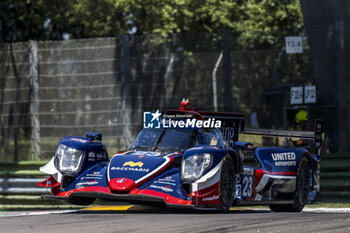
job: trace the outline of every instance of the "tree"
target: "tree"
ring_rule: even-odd
[[[26,41],[32,39],[42,40],[51,39],[62,39],[62,35],[67,30],[70,11],[72,5],[70,0],[24,0],[2,0],[0,4],[0,20],[1,40],[9,42],[12,41]]]
[[[234,20],[238,13],[239,8],[237,1],[221,0],[165,0],[161,1],[157,0],[120,0],[115,3],[116,8],[126,13],[124,15],[125,21],[137,27],[137,34],[147,34],[152,33],[164,36],[174,33],[180,33],[197,31],[220,32],[223,27],[234,27]]]
[[[303,27],[299,0],[283,0],[279,1],[271,0],[171,0],[90,0],[3,0],[0,4],[0,20],[1,40],[6,41],[25,41],[30,39],[45,40],[56,40],[68,35],[72,38],[81,38],[113,36],[130,33],[138,35],[156,34],[165,37],[174,33],[190,33],[209,32],[215,36],[219,36],[223,28],[230,28],[232,32],[236,32],[238,36],[237,44],[246,47],[252,47],[253,43],[273,45],[277,42],[270,36],[276,31],[283,30],[287,32],[290,28],[294,29]],[[263,32],[263,36],[257,36],[257,32]],[[259,41],[250,39],[259,37]],[[289,13],[287,17],[286,8]]]
[[[284,41],[284,37],[288,34],[296,34],[301,32],[304,30],[303,23],[303,19],[299,0],[282,0],[278,1],[274,0],[249,0],[241,5],[240,13],[241,11],[240,19],[237,21],[235,30],[241,32],[237,42],[245,48],[252,48],[259,49],[259,47],[267,48],[265,46],[281,47],[281,41]]]

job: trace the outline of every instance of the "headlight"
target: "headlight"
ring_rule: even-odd
[[[208,153],[203,153],[205,154],[200,154],[187,157],[182,160],[182,177],[185,179],[191,180],[195,180],[201,177],[205,170],[210,166],[212,159],[212,155]]]
[[[78,172],[84,154],[83,151],[77,150],[73,148],[68,147],[62,144],[60,144],[57,149],[56,154],[56,155],[58,159],[58,170],[62,172]]]

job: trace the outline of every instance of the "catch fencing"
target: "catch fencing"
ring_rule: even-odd
[[[251,125],[249,114],[256,113],[259,126],[269,128],[292,127],[295,116],[284,115],[289,105],[289,89],[291,85],[315,83],[308,49],[301,55],[286,55],[283,49],[284,33],[276,33],[275,38],[281,44],[274,47],[268,46],[241,50],[232,34],[230,51],[231,85],[227,86],[224,79],[223,61],[219,59],[222,50],[221,39],[207,34],[194,36],[174,35],[168,38],[149,36],[122,36],[114,38],[102,38],[58,41],[31,41],[23,43],[1,44],[0,79],[0,155],[0,161],[47,160],[53,155],[59,139],[65,136],[84,136],[86,132],[101,132],[109,154],[128,148],[137,132],[142,126],[142,111],[162,109],[177,108],[182,98],[189,98],[193,106],[202,110],[214,110],[213,77],[216,77],[216,95],[219,111],[227,110],[226,101],[232,102],[230,111],[243,112],[247,117],[247,125]],[[228,89],[231,97],[228,101],[225,93]]]

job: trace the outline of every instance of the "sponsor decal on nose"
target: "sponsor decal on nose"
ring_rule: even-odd
[[[141,162],[137,162],[130,161],[126,162],[122,165],[124,166],[128,166],[133,167],[137,166],[141,168],[143,165],[143,163]]]
[[[127,179],[121,178],[120,178],[115,181],[118,183],[124,183],[126,180]]]

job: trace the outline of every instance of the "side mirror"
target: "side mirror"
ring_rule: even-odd
[[[240,149],[250,151],[252,151],[254,148],[253,144],[249,142],[235,142],[235,146],[239,148]]]
[[[93,141],[102,141],[102,133],[86,133],[86,138],[88,138],[92,140]]]

